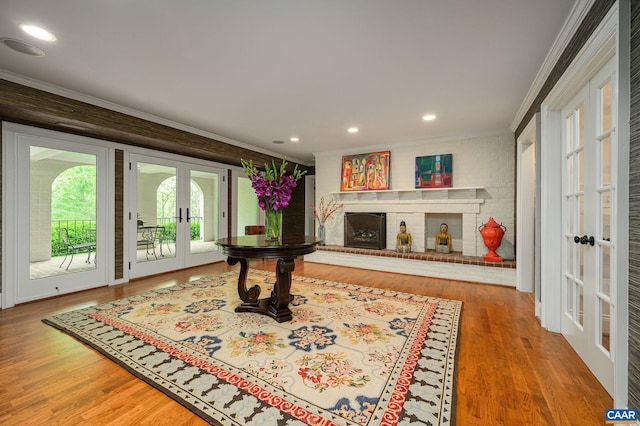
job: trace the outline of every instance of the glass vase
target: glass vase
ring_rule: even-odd
[[[322,241],[318,244],[321,245],[325,245],[325,228],[324,224],[320,224],[318,228],[318,239]]]
[[[273,208],[267,207],[265,210],[265,240],[269,242],[273,242],[280,241],[282,236],[282,210],[274,210]]]

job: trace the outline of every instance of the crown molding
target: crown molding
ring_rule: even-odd
[[[573,8],[545,59],[512,122],[510,126],[511,130],[515,132],[537,96],[568,44],[592,6],[596,0],[577,0]]]

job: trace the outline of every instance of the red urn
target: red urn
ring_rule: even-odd
[[[484,257],[484,261],[497,262],[502,262],[502,258],[496,253],[496,249],[500,246],[503,236],[507,228],[500,224],[496,223],[492,216],[487,222],[479,227],[479,231],[483,238],[485,246],[490,250]]]

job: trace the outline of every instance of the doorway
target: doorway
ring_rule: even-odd
[[[222,169],[161,158],[132,154],[130,157],[131,211],[129,215],[129,253],[130,277],[137,277],[223,260],[223,256],[214,242],[221,237],[221,223],[226,222],[224,210],[226,199],[222,184],[224,180],[224,174]]]
[[[237,211],[235,215],[235,221],[236,225],[233,231],[234,235],[245,235],[245,228],[264,224],[264,213],[259,207],[258,202],[258,198],[251,185],[251,180],[245,176],[236,176],[235,181],[235,198],[237,201]]]
[[[536,140],[538,134],[537,127],[538,115],[529,124],[518,139],[517,166],[518,175],[516,235],[517,271],[516,288],[520,291],[532,293],[536,304],[536,316],[540,318],[539,270],[536,266],[536,244],[538,240],[535,226],[539,200],[536,199],[536,190],[539,186],[537,181],[536,164],[536,151],[537,147]]]

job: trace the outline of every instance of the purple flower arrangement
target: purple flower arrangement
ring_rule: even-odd
[[[291,174],[287,175],[286,168],[287,162],[284,158],[281,164],[278,168],[273,160],[271,166],[265,162],[265,171],[259,171],[253,164],[252,160],[246,161],[241,159],[241,163],[244,171],[251,180],[251,184],[258,197],[258,203],[261,209],[267,211],[267,210],[280,211],[289,205],[293,189],[297,186],[297,181],[307,172],[298,170],[297,164]]]

